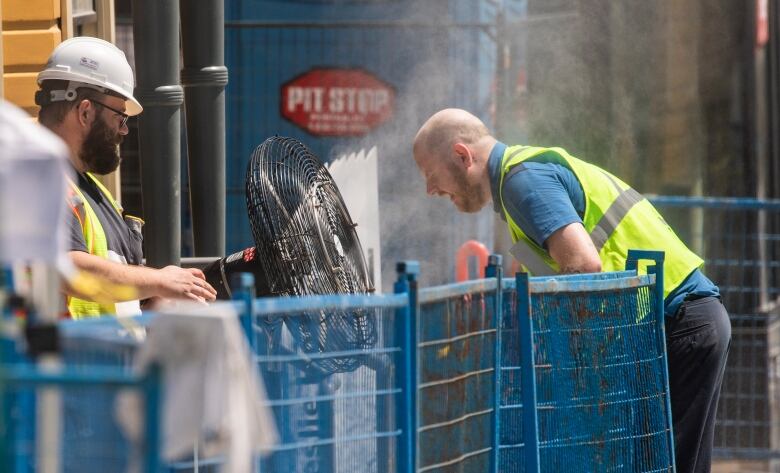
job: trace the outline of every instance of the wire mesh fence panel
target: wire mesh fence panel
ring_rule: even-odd
[[[417,329],[418,355],[418,471],[447,472],[484,472],[490,470],[493,452],[494,404],[496,356],[496,280],[484,280],[421,290]]]
[[[314,472],[398,472],[398,443],[402,433],[398,398],[404,394],[398,367],[402,356],[402,321],[397,311],[409,304],[406,296],[311,296],[274,302],[258,300],[255,306],[250,341],[255,353],[255,360],[264,380],[268,396],[268,406],[272,408],[281,440],[268,457],[259,461],[257,471],[266,472],[309,471]],[[321,340],[344,340],[347,334],[334,332],[349,329],[350,324],[329,324],[328,320],[335,317],[371,320],[377,334],[370,346],[343,346],[338,343],[320,343],[317,351],[301,344],[299,325],[304,325]],[[328,300],[339,300],[336,306],[328,305]]]
[[[541,278],[530,278],[530,320],[523,321],[523,312],[519,309],[520,331],[532,328],[539,471],[610,471],[643,472],[674,471],[664,338],[662,330],[663,316],[654,291],[654,276],[617,277],[621,273],[614,273],[614,277],[589,280],[579,277],[546,281]],[[522,363],[529,363],[530,350],[521,348]],[[533,397],[525,392],[525,403]],[[528,290],[520,286],[519,291]]]
[[[714,456],[721,459],[753,461],[751,471],[780,471],[780,392],[777,388],[780,377],[780,313],[779,304],[780,286],[780,202],[749,199],[651,197],[653,202],[691,248],[705,259],[704,272],[720,289],[723,302],[729,313],[732,326],[732,337],[716,420]]]
[[[524,453],[525,442],[523,435],[523,405],[521,379],[519,328],[517,314],[517,298],[514,279],[505,279],[503,282],[501,334],[501,352],[500,367],[501,371],[500,392],[500,426],[499,447],[500,451],[499,466],[499,471],[525,473]]]
[[[135,419],[138,437],[131,440],[120,423],[118,402],[122,396],[131,391],[141,394],[142,403],[145,398],[145,381],[132,373],[132,359],[139,342],[122,332],[116,323],[112,321],[113,329],[82,321],[78,326],[68,327],[60,331],[60,360],[57,367],[44,369],[28,360],[20,359],[12,364],[6,364],[0,377],[0,387],[4,414],[0,431],[0,442],[4,447],[4,457],[11,471],[20,472],[40,471],[54,464],[59,472],[149,471],[149,446],[144,440],[146,419]]]
[[[13,384],[2,387],[4,402],[12,403],[15,407],[8,410],[0,439],[9,451],[7,458],[11,458],[11,471],[24,472],[42,471],[41,464],[56,462],[60,467],[59,472],[100,472],[111,471],[122,472],[143,466],[144,451],[141,445],[134,445],[125,438],[117,422],[115,403],[118,395],[124,388],[94,384],[86,384],[82,386],[59,386],[52,388],[19,387]],[[54,392],[59,400],[60,409],[58,422],[61,427],[56,443],[39,442],[36,408],[50,394]]]

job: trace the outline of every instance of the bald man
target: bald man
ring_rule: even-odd
[[[436,113],[423,124],[414,139],[413,156],[426,182],[428,195],[448,197],[461,212],[477,212],[492,201],[495,211],[507,222],[514,244],[511,253],[533,274],[580,273],[624,270],[628,249],[664,250],[664,306],[677,472],[710,472],[716,410],[730,342],[731,330],[728,314],[721,303],[719,289],[700,270],[703,260],[688,249],[648,201],[622,181],[606,171],[572,156],[562,149],[525,146],[508,146],[494,138],[479,118],[464,110],[446,109]]]

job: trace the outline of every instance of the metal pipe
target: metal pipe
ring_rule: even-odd
[[[181,12],[183,58],[182,83],[185,93],[185,115],[187,127],[190,202],[192,213],[194,248],[195,256],[223,255],[225,250],[226,179],[225,162],[225,88],[228,78],[228,71],[224,64],[224,0],[202,0],[196,8],[184,8]]]
[[[181,251],[180,169],[181,136],[180,111],[183,100],[183,91],[179,81],[179,4],[177,0],[133,0],[132,8],[137,86],[135,95],[145,109],[139,118],[139,146],[145,227],[145,246],[146,260],[150,266],[157,267],[179,263]]]
[[[769,160],[771,172],[770,178],[772,183],[767,197],[776,198],[780,197],[780,2],[774,1],[768,4],[769,42],[767,46],[768,68],[767,84],[769,88],[768,145]]]

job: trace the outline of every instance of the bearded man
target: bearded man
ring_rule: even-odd
[[[36,102],[40,107],[39,122],[60,137],[70,149],[70,161],[75,179],[71,179],[68,198],[70,226],[69,255],[77,269],[88,272],[111,284],[135,287],[137,299],[116,301],[108,303],[85,299],[83,294],[67,294],[69,315],[75,319],[108,314],[128,315],[140,313],[139,300],[162,298],[206,301],[215,300],[216,291],[206,281],[202,271],[173,266],[157,269],[142,266],[143,255],[141,229],[143,222],[140,218],[125,214],[121,206],[95,176],[108,174],[116,170],[120,163],[119,146],[128,132],[127,119],[142,112],[142,106],[133,96],[133,73],[122,51],[110,43],[92,37],[76,37],[61,43],[53,52],[38,79],[40,89],[36,94]]]
[[[510,235],[515,243],[511,252],[530,272],[539,275],[562,273],[589,273],[624,269],[628,248],[664,251],[664,310],[676,467],[678,473],[710,473],[716,411],[730,344],[731,328],[728,314],[721,301],[719,288],[701,271],[703,260],[687,248],[648,201],[620,179],[606,171],[571,155],[563,149],[520,145],[509,146],[497,140],[479,118],[462,109],[445,109],[436,113],[421,126],[413,145],[413,156],[425,180],[428,195],[448,197],[461,212],[476,212],[492,202],[494,209],[507,223]]]

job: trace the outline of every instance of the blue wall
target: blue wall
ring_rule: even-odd
[[[481,116],[490,125],[495,46],[484,29],[474,24],[493,22],[493,9],[486,0],[284,1],[226,0],[226,60],[230,76],[227,91],[227,251],[232,252],[252,244],[244,199],[244,179],[248,160],[253,149],[269,136],[278,135],[296,137],[306,144],[325,162],[344,150],[354,150],[375,145],[379,146],[380,204],[384,282],[393,281],[393,262],[399,259],[420,259],[431,283],[452,280],[454,252],[467,239],[476,238],[492,246],[492,210],[469,216],[457,214],[447,200],[426,198],[424,185],[411,158],[411,142],[417,129],[427,117],[439,109],[453,106],[465,108]],[[395,116],[364,136],[357,138],[315,137],[283,118],[280,112],[281,85],[319,65],[365,69],[395,88]],[[351,26],[302,28],[276,25],[248,26],[254,22],[346,22],[386,22],[401,21],[413,24],[407,27]]]

